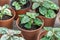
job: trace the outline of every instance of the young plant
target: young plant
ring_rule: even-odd
[[[16,10],[20,10],[24,4],[25,5],[27,2],[27,0],[17,0],[19,1],[14,1],[12,4],[12,6],[14,6]]]
[[[40,39],[43,40],[60,40],[60,28],[56,28],[48,27],[44,27],[44,28],[47,32],[47,34],[42,38]]]
[[[5,4],[7,5],[1,6],[0,7],[0,19],[2,19],[4,15],[12,16],[11,11],[9,8],[9,5]]]
[[[33,3],[32,8],[33,9],[39,8],[39,13],[46,17],[47,18],[52,18],[56,17],[55,11],[54,10],[58,11],[59,10],[59,6],[58,6],[55,4],[50,0],[32,0]]]
[[[40,15],[33,12],[26,12],[26,14],[24,15],[19,15],[20,17],[20,23],[25,25],[23,26],[27,29],[31,29],[33,26],[34,25],[35,27],[35,25],[40,26],[41,26],[43,22],[41,22],[43,21],[36,16]]]
[[[19,37],[15,35],[21,34],[21,31],[17,30],[13,30],[2,27],[0,27],[0,34],[2,35],[0,39],[1,40],[26,40],[22,37]]]

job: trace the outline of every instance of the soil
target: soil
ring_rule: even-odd
[[[20,7],[23,7],[20,9],[24,9],[30,6],[30,1],[26,1],[28,2],[24,5]],[[12,3],[15,1],[12,1],[11,6],[16,10],[14,6],[12,6]]]
[[[2,19],[0,19],[1,20],[6,20],[12,18],[12,16],[4,15]]]
[[[20,24],[20,21],[18,25],[19,25],[19,27],[23,28],[21,29],[30,30],[35,30],[39,28],[40,28],[40,26],[34,25],[32,25],[31,29],[28,29],[24,27],[24,24]]]

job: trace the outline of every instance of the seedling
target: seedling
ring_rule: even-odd
[[[19,1],[14,1],[12,4],[12,6],[14,6],[16,10],[20,10],[24,4],[25,5],[27,2],[27,0],[17,0]]]
[[[43,40],[60,40],[60,28],[56,28],[48,27],[44,27],[44,28],[47,32],[47,34],[42,38],[40,39]]]
[[[32,8],[33,9],[39,8],[39,13],[47,18],[52,18],[56,17],[55,11],[54,10],[58,11],[59,10],[59,6],[54,3],[50,0],[32,0],[33,3]]]
[[[12,16],[11,11],[9,8],[9,5],[5,4],[7,5],[1,6],[0,7],[0,19],[2,19],[4,15]]]
[[[40,26],[43,24],[43,21],[37,17],[39,14],[34,12],[25,12],[27,13],[23,15],[19,15],[20,17],[20,23],[23,24],[26,29],[30,29],[34,26],[31,25],[35,25]]]
[[[13,30],[2,27],[0,27],[0,34],[2,35],[0,39],[1,40],[26,40],[22,37],[15,36],[21,34],[21,31],[17,30]]]

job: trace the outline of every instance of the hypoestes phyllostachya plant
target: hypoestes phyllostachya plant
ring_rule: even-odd
[[[28,29],[31,29],[32,25],[34,25],[41,26],[43,22],[42,20],[37,17],[39,14],[34,12],[26,12],[26,14],[22,15],[18,15],[20,16],[20,20],[21,24],[24,24],[24,27]]]
[[[17,30],[13,30],[2,27],[0,27],[0,34],[2,35],[0,39],[1,40],[26,40],[22,37],[15,36],[21,34],[21,31]]]
[[[39,9],[39,13],[47,18],[52,18],[56,17],[55,9],[57,12],[59,10],[59,6],[54,3],[50,0],[32,0],[33,3],[32,8],[33,9],[39,8],[37,9]]]

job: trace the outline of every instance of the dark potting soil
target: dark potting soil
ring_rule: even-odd
[[[24,9],[30,6],[30,1],[27,1],[27,3],[25,5],[21,6],[21,9]],[[14,1],[14,0],[13,1],[11,2],[11,6],[16,10],[14,6],[12,6],[12,4]],[[15,1],[20,2],[17,0],[15,0]]]
[[[18,25],[19,25],[19,27],[23,28],[21,29],[30,30],[35,30],[39,28],[40,28],[40,26],[34,25],[32,25],[31,29],[28,29],[24,27],[24,24],[20,24],[20,21]]]
[[[6,20],[12,18],[12,16],[4,15],[2,19],[0,19],[1,20]]]

